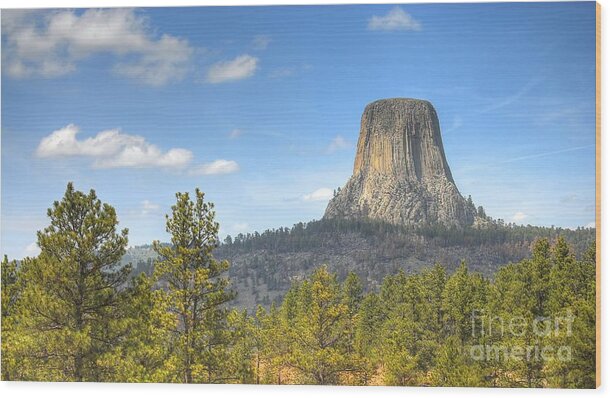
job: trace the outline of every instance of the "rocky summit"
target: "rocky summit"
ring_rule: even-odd
[[[394,224],[410,226],[441,224],[448,226],[463,226],[473,224],[476,211],[474,206],[465,200],[458,190],[445,157],[437,114],[431,103],[425,100],[401,98],[379,100],[367,105],[362,116],[360,132],[352,176],[344,187],[337,192],[326,208],[325,218],[366,218],[380,220]]]

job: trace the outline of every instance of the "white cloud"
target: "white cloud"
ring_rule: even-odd
[[[160,205],[153,203],[148,200],[145,200],[141,202],[141,214],[143,215],[147,215],[153,213],[154,213],[160,209]]]
[[[39,255],[41,251],[39,247],[36,242],[33,242],[26,246],[24,250],[24,257],[35,257]]]
[[[351,146],[350,142],[346,140],[346,139],[339,135],[337,135],[331,142],[326,149],[327,154],[331,154],[339,150],[345,149],[350,147]]]
[[[242,135],[242,130],[238,129],[234,129],[228,133],[229,137],[229,138],[233,139],[237,138]]]
[[[512,220],[515,222],[520,222],[522,221],[528,217],[528,215],[520,211],[518,211],[513,215]]]
[[[125,147],[116,155],[112,157],[96,160],[93,165],[95,168],[137,168],[152,167],[175,168],[180,168],[184,167],[191,162],[193,156],[191,151],[179,148],[171,149],[164,153],[157,147],[151,144],[145,143],[144,145],[130,146]]]
[[[421,30],[421,23],[413,18],[412,16],[399,7],[395,7],[387,14],[383,16],[374,16],[369,19],[368,29],[373,30],[378,30],[389,31],[396,30],[417,31]]]
[[[156,146],[147,142],[144,137],[122,133],[119,129],[101,131],[94,136],[79,141],[76,136],[79,131],[78,126],[71,124],[65,127],[55,131],[41,140],[36,151],[37,156],[43,158],[51,158],[75,156],[90,157],[94,159],[93,166],[97,168],[148,167],[182,168],[191,162],[193,156],[191,151],[179,148],[174,148],[164,152]]]
[[[253,76],[258,66],[258,58],[245,54],[247,55],[242,55],[232,60],[219,62],[211,66],[207,73],[206,79],[208,83],[216,84],[244,79]]]
[[[585,225],[586,228],[596,228],[596,222],[594,221],[592,222],[590,222]]]
[[[252,45],[255,50],[264,50],[268,47],[272,40],[270,36],[268,35],[256,35],[252,41]]]
[[[210,163],[203,164],[195,168],[192,172],[192,174],[197,175],[215,175],[228,174],[233,173],[239,171],[240,168],[237,162],[230,160],[219,159],[214,161]]]
[[[95,54],[110,54],[118,58],[119,62],[114,65],[113,70],[117,74],[136,79],[144,83],[157,86],[183,78],[189,68],[191,57],[194,51],[187,40],[165,34],[157,37],[151,28],[148,19],[137,14],[134,10],[123,8],[89,9],[81,13],[70,10],[63,10],[50,12],[40,19],[37,13],[23,13],[10,10],[2,10],[2,33],[6,40],[4,45],[2,57],[3,67],[10,77],[21,78],[37,76],[50,78],[66,74],[75,70],[78,62]]]
[[[310,193],[305,195],[301,198],[305,201],[323,201],[330,200],[333,196],[333,190],[329,188],[320,188]]]
[[[165,34],[158,42],[156,50],[142,56],[137,60],[130,63],[119,63],[112,69],[116,73],[131,78],[138,79],[145,83],[155,86],[160,86],[165,84],[172,80],[181,80],[186,74],[189,68],[189,62],[192,52],[186,41]]]

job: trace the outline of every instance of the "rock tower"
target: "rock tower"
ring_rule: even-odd
[[[448,226],[461,226],[473,224],[475,214],[474,206],[469,205],[457,189],[445,157],[437,114],[431,103],[424,100],[401,98],[379,100],[367,105],[362,116],[360,132],[352,177],[329,203],[324,217],[367,218],[382,220],[393,224],[413,226],[439,223]]]

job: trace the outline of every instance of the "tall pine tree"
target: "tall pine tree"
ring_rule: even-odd
[[[228,261],[217,261],[211,253],[219,245],[218,236],[219,225],[214,219],[213,204],[204,202],[204,193],[196,188],[194,202],[190,198],[189,193],[177,193],[171,216],[166,216],[166,230],[171,236],[171,245],[164,245],[154,241],[154,248],[159,257],[155,267],[155,276],[163,287],[162,293],[165,305],[174,316],[173,322],[167,322],[165,328],[172,334],[173,353],[165,364],[168,370],[168,376],[166,381],[190,383],[214,383],[231,381],[235,378],[224,367],[229,355],[227,345],[232,336],[227,323],[228,310],[226,304],[235,297],[229,289],[229,279],[223,275],[229,268]]]
[[[54,203],[47,213],[51,224],[38,233],[38,242],[41,252],[37,259],[23,263],[23,277],[26,282],[20,302],[20,312],[21,326],[27,334],[23,342],[27,347],[24,378],[36,380],[75,381],[99,381],[101,376],[96,361],[114,346],[121,336],[116,326],[122,317],[121,306],[125,296],[120,287],[125,283],[131,267],[119,265],[127,245],[127,228],[117,232],[118,219],[113,207],[100,201],[93,190],[86,194],[74,189],[73,184],[69,182],[63,199]]]

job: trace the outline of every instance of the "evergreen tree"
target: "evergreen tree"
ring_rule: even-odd
[[[125,296],[120,288],[125,282],[131,268],[119,266],[127,244],[127,229],[117,232],[118,222],[114,208],[100,201],[93,190],[86,194],[74,190],[73,184],[69,182],[63,199],[54,203],[47,213],[50,219],[50,225],[38,233],[38,242],[41,252],[38,258],[23,264],[23,277],[25,285],[20,302],[20,317],[22,330],[28,332],[21,341],[28,347],[24,366],[31,367],[24,374],[24,378],[35,380],[60,381],[100,381],[100,371],[96,361],[114,346],[120,337],[120,331],[116,328],[122,317],[121,306]]]
[[[465,263],[463,262],[452,276],[447,281],[443,295],[443,304],[442,309],[445,319],[445,324],[450,335],[457,336],[462,346],[472,341],[472,314],[485,308],[486,302],[488,283],[478,274],[470,274]]]
[[[262,373],[260,366],[257,367],[257,374],[261,374],[259,380],[263,380],[264,383],[275,384],[285,384],[290,381],[287,376],[290,372],[289,356],[291,341],[289,333],[291,326],[296,318],[296,284],[288,293],[280,308],[276,307],[275,302],[271,307],[268,313],[261,310],[257,311],[257,322],[262,325],[263,333],[263,337],[261,355],[261,362],[257,364],[263,366]]]
[[[356,331],[354,337],[354,344],[357,353],[362,363],[362,370],[363,384],[369,384],[371,380],[377,373],[381,347],[381,339],[379,333],[386,318],[378,295],[373,292],[366,295],[362,301],[357,318]]]
[[[348,307],[344,302],[341,287],[336,280],[336,276],[329,273],[324,266],[316,270],[309,281],[305,281],[298,286],[298,296],[297,315],[291,323],[286,331],[289,335],[290,349],[288,356],[288,364],[300,373],[302,383],[329,384],[338,384],[345,373],[356,371],[351,356],[346,350],[349,343],[349,335],[346,331]]]
[[[164,365],[167,358],[171,356],[170,335],[164,326],[175,323],[175,317],[169,312],[161,290],[155,288],[153,279],[142,272],[132,279],[126,291],[126,299],[123,305],[123,317],[120,327],[123,332],[123,336],[113,349],[101,357],[97,362],[100,367],[103,381],[120,382],[161,382],[168,379],[168,370]]]
[[[552,257],[553,265],[550,278],[551,288],[549,299],[549,306],[553,320],[558,320],[557,327],[547,340],[554,347],[562,347],[565,356],[555,355],[550,362],[548,368],[548,377],[551,384],[566,388],[593,388],[595,384],[595,355],[596,349],[595,340],[596,336],[595,323],[595,244],[591,246],[580,261],[576,259],[566,241],[560,236],[552,249]]]
[[[19,367],[19,363],[15,345],[17,341],[19,332],[16,329],[17,316],[16,311],[20,294],[22,289],[22,280],[19,275],[18,265],[15,260],[9,261],[7,256],[5,255],[2,261],[1,268],[1,313],[2,319],[1,326],[2,344],[1,348],[2,352],[2,370],[1,374],[4,381],[11,380],[20,380],[17,371]]]
[[[362,283],[357,274],[350,272],[343,283],[342,289],[343,301],[347,308],[346,321],[346,330],[348,334],[347,338],[348,342],[348,352],[353,353],[355,349],[353,345],[358,321],[358,315],[363,297],[363,288]]]
[[[171,236],[171,245],[165,246],[156,241],[153,248],[160,257],[155,266],[155,275],[164,287],[161,291],[166,306],[175,317],[175,321],[167,324],[166,328],[172,335],[172,355],[164,365],[171,370],[166,381],[192,383],[213,383],[231,381],[236,377],[227,373],[224,364],[228,359],[227,345],[231,338],[227,320],[228,310],[225,305],[234,298],[234,293],[229,290],[229,279],[223,275],[229,268],[228,261],[217,261],[211,253],[218,245],[218,234],[219,224],[214,221],[215,215],[213,204],[204,202],[204,194],[197,188],[192,202],[188,193],[176,193],[177,202],[172,208],[172,216],[166,216],[166,230]]]
[[[460,338],[454,334],[448,338],[439,349],[437,363],[433,371],[432,378],[433,384],[437,386],[456,387],[464,387],[462,386],[476,387],[485,386],[482,363],[474,360],[468,356],[468,351],[462,345]]]
[[[256,323],[256,317],[250,317],[245,310],[241,311],[234,309],[229,312],[228,317],[229,334],[227,362],[224,364],[227,374],[233,376],[233,381],[238,383],[247,384],[260,384],[260,351],[262,348],[261,330],[260,325]]]

